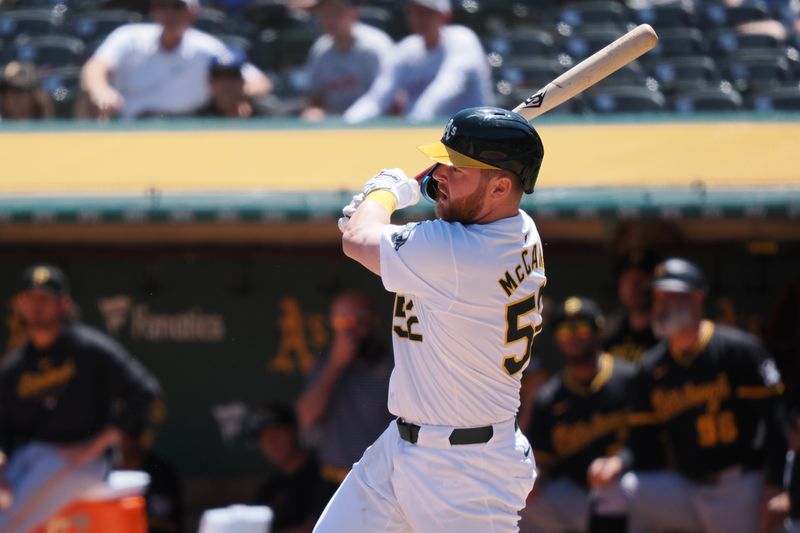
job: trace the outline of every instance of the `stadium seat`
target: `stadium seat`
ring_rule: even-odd
[[[635,19],[640,23],[646,23],[660,30],[670,28],[681,28],[692,27],[696,25],[696,18],[694,8],[694,4],[690,2],[681,2],[681,3],[662,5],[655,5],[648,7],[639,9],[634,11]]]
[[[268,29],[261,32],[252,43],[250,54],[250,59],[255,65],[264,70],[275,70],[278,66],[278,61],[277,32],[272,29]]]
[[[542,30],[530,28],[519,28],[503,35],[485,39],[485,48],[487,52],[499,54],[503,58],[509,58],[519,57],[523,58],[538,57],[552,58],[554,54],[554,37],[549,33]]]
[[[593,29],[585,31],[577,31],[570,37],[566,41],[564,45],[564,52],[574,59],[581,59],[585,58],[609,44],[622,35],[621,31],[610,29]]]
[[[714,56],[721,57],[728,56],[740,52],[745,52],[767,50],[779,50],[784,44],[773,35],[765,34],[741,34],[728,30],[723,30],[709,37],[710,51]]]
[[[41,37],[23,38],[14,43],[13,58],[20,61],[33,63],[41,69],[55,68],[69,66],[80,66],[85,58],[85,47],[83,42],[75,36],[50,35]]]
[[[215,36],[228,46],[239,49],[243,52],[250,58],[252,47],[251,41],[246,36],[235,34],[223,34]]]
[[[495,79],[498,84],[505,82],[513,89],[521,88],[532,89],[537,89],[542,87],[562,73],[566,69],[558,61],[553,59],[533,58],[520,58],[509,60],[503,63],[495,72]]]
[[[277,48],[278,68],[289,68],[305,64],[310,47],[320,34],[319,30],[315,27],[309,26],[300,28],[286,29],[278,33],[276,44]]]
[[[594,112],[604,114],[619,113],[661,112],[665,110],[665,97],[661,92],[638,86],[629,87],[621,86],[592,91],[588,99],[589,108]]]
[[[700,56],[695,57],[664,59],[652,65],[651,70],[652,75],[659,83],[662,91],[667,92],[692,90],[704,88],[719,82],[720,76],[716,65],[712,58]]]
[[[203,8],[194,23],[194,27],[200,30],[214,35],[224,33],[227,31],[227,17],[224,12],[213,9]]]
[[[7,40],[12,40],[19,37],[26,36],[32,37],[50,34],[56,30],[59,20],[53,10],[39,9],[37,10],[26,10],[0,11],[0,38]]]
[[[43,75],[41,82],[42,87],[46,93],[50,96],[54,104],[55,114],[56,118],[72,118],[74,115],[74,105],[80,91],[80,67],[66,67],[52,70]]]
[[[790,63],[790,59],[784,55],[774,54],[766,54],[762,55],[744,55],[730,59],[723,71],[724,77],[730,81],[737,90],[743,93],[758,91],[763,91],[787,85],[796,78]]]
[[[703,89],[681,93],[673,97],[672,102],[672,106],[673,110],[679,113],[710,112],[728,112],[737,111],[742,108],[742,97],[738,92],[727,84],[722,84],[720,87]]]
[[[701,11],[701,25],[705,27],[715,28],[732,27],[742,23],[767,19],[770,15],[766,5],[760,2],[736,6],[726,6],[723,4],[710,4],[705,6]]]
[[[453,2],[453,23],[462,24],[474,30],[479,36],[496,35],[511,28],[542,22],[546,11],[542,9],[533,10],[521,0],[466,0]]]
[[[673,28],[659,32],[659,41],[655,48],[650,52],[649,58],[658,57],[686,57],[702,55],[706,55],[706,46],[704,41],[702,32],[694,28]]]
[[[571,4],[561,9],[558,17],[559,21],[563,22],[575,28],[587,25],[604,25],[625,26],[630,20],[630,16],[624,4],[618,2],[602,0],[595,0]]]
[[[379,6],[362,6],[360,9],[360,20],[364,23],[379,28],[396,40],[407,34],[407,28],[403,14],[385,7]]]
[[[775,89],[755,95],[752,101],[752,108],[757,111],[791,111],[800,112],[800,86],[794,84],[794,86]]]
[[[130,23],[140,22],[142,18],[138,13],[122,10],[107,10],[109,11],[89,12],[77,15],[72,23],[72,33],[87,43],[96,41],[105,37],[118,27]]]

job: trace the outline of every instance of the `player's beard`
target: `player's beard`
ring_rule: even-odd
[[[441,198],[441,187],[440,190],[440,195],[435,207],[435,212],[438,218],[450,222],[458,222],[464,224],[471,224],[477,219],[483,205],[488,184],[487,180],[481,179],[478,184],[474,192],[463,198],[456,200],[448,195],[447,204],[444,204]]]
[[[654,314],[652,318],[652,329],[655,336],[660,339],[668,338],[691,327],[695,321],[691,306],[689,303],[673,308],[669,313],[661,314]]]

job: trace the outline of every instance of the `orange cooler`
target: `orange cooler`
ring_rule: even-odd
[[[52,518],[43,526],[32,533],[147,533],[147,518],[144,496],[129,496],[112,500],[96,501],[79,501],[68,506]]]

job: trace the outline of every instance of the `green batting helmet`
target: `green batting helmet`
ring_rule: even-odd
[[[418,147],[422,152],[438,163],[459,167],[509,170],[520,178],[525,193],[532,193],[540,169],[544,154],[543,144],[536,130],[519,114],[500,108],[489,106],[469,108],[457,112],[448,122],[441,141]]]

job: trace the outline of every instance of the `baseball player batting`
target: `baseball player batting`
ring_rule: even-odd
[[[375,176],[342,212],[343,247],[345,254],[380,276],[386,289],[396,293],[392,324],[395,365],[390,382],[388,408],[397,418],[364,454],[328,504],[314,530],[318,533],[347,532],[485,533],[518,531],[518,511],[523,508],[535,478],[535,466],[529,443],[516,426],[521,374],[531,358],[533,341],[541,326],[541,290],[546,282],[540,237],[532,219],[519,208],[522,195],[532,193],[544,154],[542,142],[534,128],[519,114],[492,106],[464,109],[451,118],[440,141],[419,148],[434,161],[427,189],[435,201],[436,220],[397,226],[390,223],[391,212],[418,203],[421,187],[398,169],[384,170]]]

